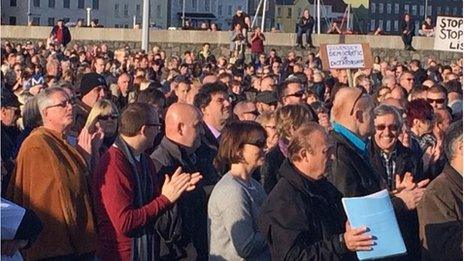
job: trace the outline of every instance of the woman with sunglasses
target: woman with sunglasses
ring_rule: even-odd
[[[92,169],[96,165],[99,155],[103,155],[103,154],[114,142],[117,135],[119,113],[117,108],[115,104],[109,100],[103,99],[98,101],[93,107],[90,112],[88,117],[84,128],[87,129],[90,135],[94,134],[96,132],[100,132],[104,133],[104,137],[101,146],[97,146],[97,148],[94,148],[94,156],[91,163]]]
[[[226,126],[222,133],[218,153],[214,161],[216,169],[229,170],[214,187],[208,205],[208,234],[210,253],[209,260],[271,260],[267,244],[264,237],[258,232],[257,220],[260,208],[266,197],[264,190],[260,183],[252,178],[252,172],[264,162],[264,149],[266,142],[266,132],[258,123],[249,121],[233,122]]]

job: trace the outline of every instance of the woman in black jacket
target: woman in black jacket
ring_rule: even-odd
[[[273,260],[356,260],[354,251],[370,250],[373,244],[372,236],[366,233],[368,228],[363,227],[352,229],[348,224],[341,205],[341,195],[335,187],[324,178],[325,174],[332,159],[331,144],[324,128],[315,123],[306,123],[296,130],[288,148],[288,159],[285,160],[280,169],[281,178],[262,206],[259,225],[261,231],[269,243]]]
[[[299,20],[297,26],[297,43],[300,48],[305,49],[302,42],[302,35],[306,33],[306,42],[310,49],[311,48],[316,48],[313,46],[312,39],[312,33],[314,25],[314,19],[310,14],[308,9],[304,9],[302,16]]]

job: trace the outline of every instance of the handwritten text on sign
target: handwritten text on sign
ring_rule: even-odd
[[[437,16],[437,23],[434,42],[434,49],[437,50],[454,51],[459,52],[463,50],[463,18],[447,17]]]
[[[329,65],[329,68],[334,69],[346,69],[363,68],[365,67],[364,58],[363,48],[361,44],[340,44],[336,45],[327,45],[326,47]]]

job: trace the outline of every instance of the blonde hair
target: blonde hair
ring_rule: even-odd
[[[259,123],[263,126],[272,121],[272,122],[276,123],[276,113],[273,111],[265,111],[257,117],[255,121]]]
[[[99,116],[104,116],[108,115],[115,114],[119,115],[118,109],[114,103],[107,99],[103,99],[98,101],[97,102],[93,107],[90,112],[84,127],[88,129],[90,133],[93,133]]]

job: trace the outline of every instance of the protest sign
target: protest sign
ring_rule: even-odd
[[[435,36],[434,43],[434,49],[437,50],[461,52],[463,52],[463,18],[451,17],[438,16],[437,19]]]
[[[320,49],[322,62],[324,69],[350,69],[367,68],[372,67],[373,63],[372,55],[369,46],[366,42],[362,44],[322,44]]]

